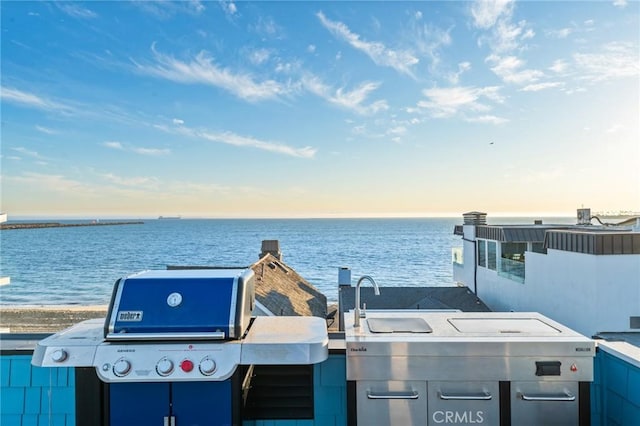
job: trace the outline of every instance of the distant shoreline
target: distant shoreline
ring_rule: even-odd
[[[99,222],[82,223],[69,223],[51,222],[17,223],[4,223],[0,224],[0,230],[27,229],[53,228],[66,227],[100,226],[130,225],[140,225],[145,223],[142,221],[133,221],[103,222]]]
[[[107,305],[0,305],[0,333],[50,333],[57,332],[80,322],[89,319],[102,318],[106,317],[107,309]]]

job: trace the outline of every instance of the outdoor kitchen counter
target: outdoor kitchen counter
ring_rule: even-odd
[[[264,365],[275,364],[314,364],[326,360],[328,356],[329,339],[325,320],[318,317],[256,317],[246,336],[242,341],[241,364],[247,365],[256,364]]]

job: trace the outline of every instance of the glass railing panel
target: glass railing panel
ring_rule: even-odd
[[[498,275],[524,284],[525,274],[525,265],[524,261],[517,261],[504,258],[501,258],[499,267],[498,271]]]

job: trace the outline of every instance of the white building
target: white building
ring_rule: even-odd
[[[0,276],[0,286],[7,285],[10,283],[10,277],[4,277]],[[3,223],[7,221],[7,214],[5,213],[1,213],[0,211],[0,223]]]
[[[539,312],[588,336],[601,332],[640,331],[640,232],[629,227],[578,225],[544,225],[540,222],[532,225],[487,225],[485,213],[472,212],[465,215],[465,224],[457,227],[454,232],[463,238],[462,252],[454,249],[453,264],[454,280],[467,286],[494,311],[532,311]]]

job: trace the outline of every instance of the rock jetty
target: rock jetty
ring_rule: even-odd
[[[43,222],[35,223],[4,223],[0,224],[0,230],[27,229],[49,228],[68,227],[98,226],[130,225],[140,225],[145,223],[142,221],[110,221],[100,222],[94,221],[96,222],[76,223]]]

